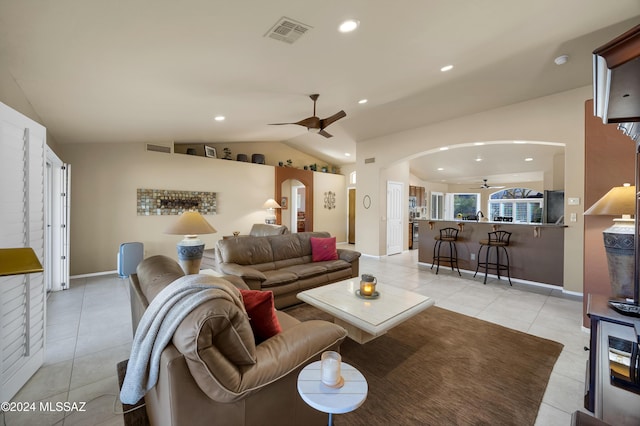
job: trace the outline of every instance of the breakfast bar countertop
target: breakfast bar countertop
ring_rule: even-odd
[[[434,237],[439,236],[439,230],[446,227],[454,227],[459,230],[457,243],[458,265],[460,269],[475,272],[480,240],[486,240],[490,231],[501,230],[511,232],[510,244],[507,249],[509,254],[511,279],[563,287],[564,277],[564,230],[567,226],[563,224],[522,223],[462,220],[428,220],[424,219],[420,221],[419,231],[418,258],[420,263],[432,264],[433,260]]]

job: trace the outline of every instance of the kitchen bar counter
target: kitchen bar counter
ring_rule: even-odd
[[[431,264],[433,259],[434,237],[438,235],[441,228],[452,227],[459,229],[457,246],[459,267],[472,272],[476,270],[479,241],[488,238],[488,233],[497,230],[504,230],[512,233],[508,249],[511,266],[510,270],[512,278],[559,286],[563,286],[564,242],[564,229],[567,225],[545,224],[526,224],[507,222],[482,222],[459,220],[452,221],[440,220],[413,220],[419,222],[419,262]]]

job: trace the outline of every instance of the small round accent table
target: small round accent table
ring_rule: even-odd
[[[366,398],[368,390],[367,382],[364,376],[354,367],[344,362],[341,363],[341,374],[344,379],[344,385],[340,388],[334,388],[324,385],[321,381],[320,361],[316,361],[303,368],[298,377],[297,385],[298,391],[301,397],[307,404],[315,409],[329,414],[329,426],[333,424],[333,414],[343,414],[354,410],[361,406]]]

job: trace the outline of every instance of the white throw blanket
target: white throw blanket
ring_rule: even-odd
[[[175,331],[185,317],[194,309],[206,301],[217,298],[225,298],[236,304],[244,311],[243,301],[227,288],[203,282],[203,275],[187,275],[176,280],[163,289],[153,300],[143,314],[135,334],[125,377],[120,394],[121,402],[128,404],[135,404],[157,383],[161,353],[172,338]]]

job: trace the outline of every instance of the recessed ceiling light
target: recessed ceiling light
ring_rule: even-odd
[[[447,66],[443,66],[440,70],[442,72],[446,72],[451,70],[455,66],[451,65],[445,65]]]
[[[351,32],[358,28],[359,24],[359,21],[351,19],[350,19],[341,23],[339,27],[339,31],[343,33]]]
[[[528,157],[523,160],[527,162],[533,161],[533,158],[532,157]]]
[[[216,121],[223,121],[225,120],[225,116],[219,115],[217,116],[215,116],[214,119]]]
[[[478,157],[474,160],[477,162],[480,162],[484,160],[480,157]]]
[[[569,57],[568,55],[564,54],[559,56],[554,59],[554,63],[557,65],[562,65],[566,63],[568,61]]]
[[[360,104],[365,104],[369,101],[366,99],[362,99],[357,102]]]
[[[350,155],[352,154],[348,153],[343,154],[347,157],[352,156]]]
[[[443,171],[445,169],[441,167],[440,167],[436,169],[439,171]]]
[[[441,147],[440,149],[441,151],[445,151],[449,149],[448,147]]]

